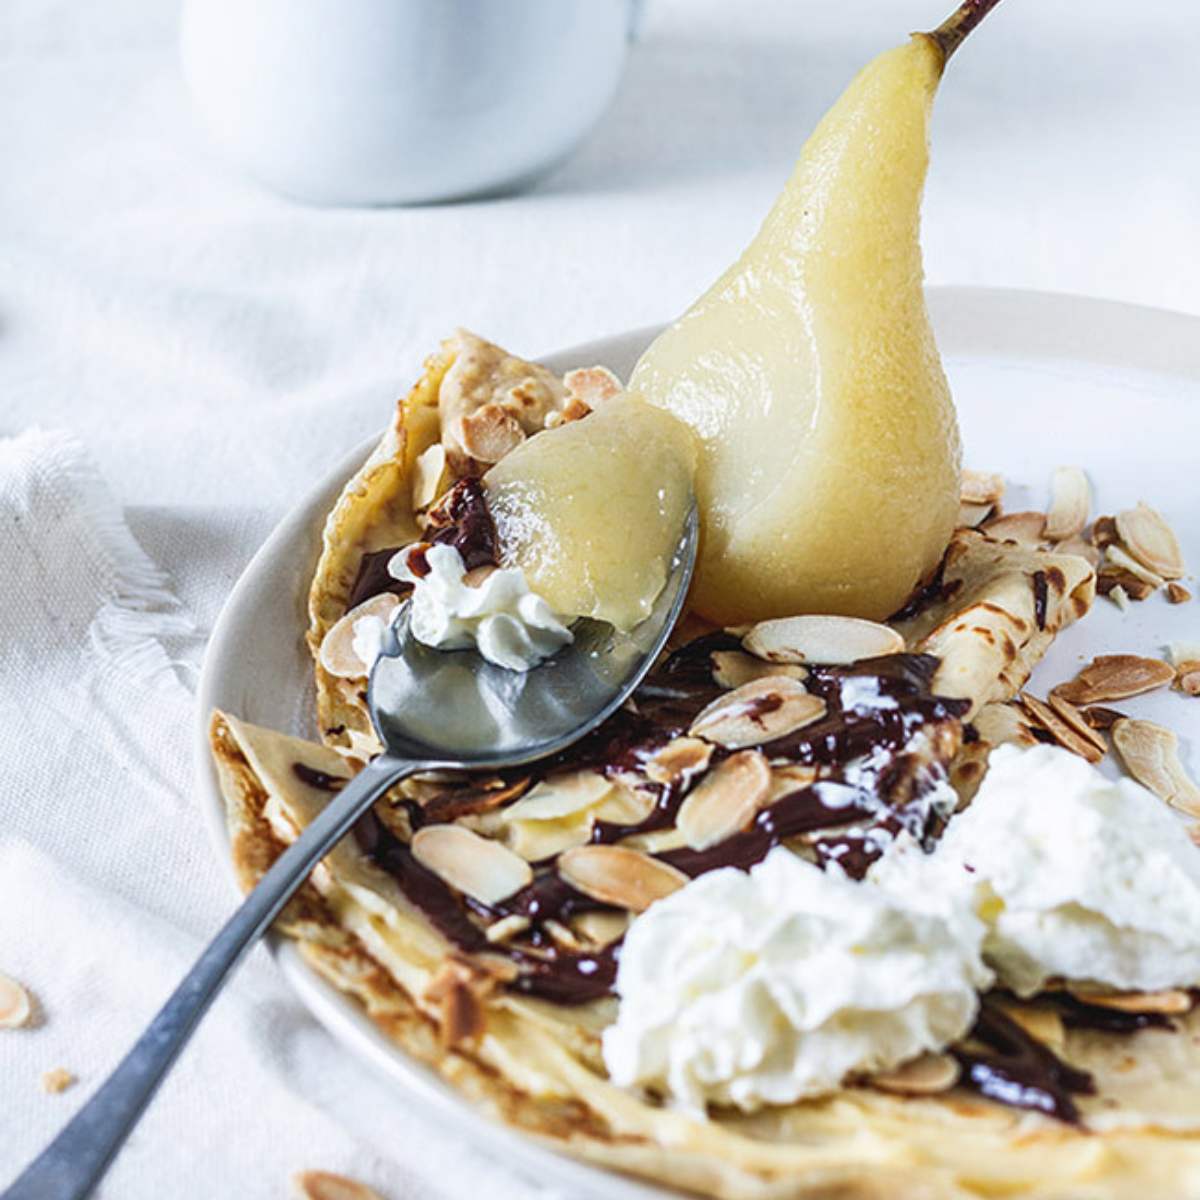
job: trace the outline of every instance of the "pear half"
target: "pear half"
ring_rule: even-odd
[[[955,413],[925,307],[918,216],[928,160],[928,122],[949,47],[938,31],[882,54],[861,72],[814,130],[789,181],[750,247],[694,305],[650,346],[635,368],[629,388],[684,420],[701,442],[697,486],[705,534],[692,603],[703,616],[725,624],[807,612],[828,612],[880,619],[898,609],[919,582],[936,568],[954,527],[958,504],[960,449]]]
[[[563,617],[588,616],[627,630],[648,616],[668,577],[692,500],[696,450],[691,432],[677,419],[637,398],[626,395],[607,400],[588,417],[540,433],[521,444],[488,471],[483,480],[489,509],[496,524],[503,565],[521,567],[531,588]]]

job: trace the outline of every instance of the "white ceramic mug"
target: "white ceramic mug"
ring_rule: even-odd
[[[198,116],[224,154],[265,185],[299,200],[330,205],[402,204],[451,199],[516,188],[564,160],[610,104],[622,71],[637,0],[185,0],[181,27],[183,69]]]

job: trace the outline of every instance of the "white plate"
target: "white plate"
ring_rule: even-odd
[[[1196,462],[1200,447],[1200,318],[1071,296],[976,289],[930,289],[930,308],[960,414],[967,466],[1002,471],[1010,481],[1008,508],[1045,507],[1049,474],[1056,465],[1079,464],[1088,470],[1094,489],[1094,513],[1111,512],[1144,499],[1166,514],[1182,540],[1186,561],[1200,565],[1200,510],[1196,506]],[[230,597],[212,635],[198,689],[196,747],[199,792],[218,852],[229,861],[222,803],[207,747],[208,713],[216,706],[256,723],[312,737],[310,662],[301,637],[306,624],[304,606],[324,518],[340,489],[373,446],[369,441],[345,456],[282,522],[252,560]],[[396,1081],[398,1103],[420,1102],[434,1115],[450,1116],[465,1138],[579,1197],[649,1200],[669,1193],[571,1161],[480,1116],[435,1074],[411,1060],[385,1039],[355,1005],[312,972],[284,939],[272,946],[282,971],[317,1018],[356,1055]],[[1103,598],[1085,621],[1059,637],[1030,685],[1037,694],[1071,675],[1094,653],[1119,649],[1158,655],[1170,640],[1200,640],[1200,602],[1171,607],[1160,593],[1123,614]],[[1200,701],[1164,691],[1121,704],[1124,711],[1160,720],[1182,734],[1194,769],[1200,774]],[[638,330],[544,358],[556,371],[601,362],[625,377],[656,330]]]

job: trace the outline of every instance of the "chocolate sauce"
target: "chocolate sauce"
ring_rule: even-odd
[[[480,482],[473,478],[458,481],[429,515],[431,525],[428,542],[417,545],[408,565],[419,578],[430,570],[424,556],[430,544],[450,544],[460,552],[466,570],[499,563],[497,534]],[[406,586],[392,576],[388,569],[389,561],[404,547],[394,546],[364,553],[347,603],[347,611],[375,596],[387,592],[400,593]]]
[[[1015,1021],[985,999],[969,1038],[987,1047],[983,1052],[958,1046],[949,1050],[963,1068],[962,1085],[1006,1106],[1035,1110],[1072,1125],[1082,1124],[1073,1096],[1096,1094],[1094,1079],[1089,1073],[1070,1066],[1030,1035]]]
[[[876,810],[858,806],[853,801],[862,794],[846,784],[822,782],[786,795],[760,811],[748,828],[703,851],[683,848],[663,853],[658,857],[693,878],[718,867],[729,866],[746,869],[761,861],[772,849],[786,839],[806,832],[853,821],[870,820],[878,815]],[[840,802],[832,804],[826,801],[835,797]]]
[[[388,564],[401,547],[392,547],[379,550],[365,552],[362,557],[356,577],[347,602],[347,612],[367,600],[386,592],[400,593],[405,586],[393,577],[388,570]]]
[[[1065,993],[1054,993],[1051,999],[1059,1010],[1064,1024],[1067,1028],[1092,1030],[1116,1034],[1129,1034],[1144,1029],[1154,1028],[1173,1032],[1176,1026],[1167,1015],[1159,1013],[1123,1011],[1085,1003]]]
[[[347,780],[310,767],[302,763],[297,762],[292,764],[292,772],[302,783],[319,790],[334,792],[341,790],[345,785]]]
[[[1046,625],[1048,596],[1048,585],[1046,572],[1041,570],[1035,570],[1032,575],[1035,621],[1039,630],[1044,630]]]
[[[373,813],[369,813],[355,826],[355,835],[363,851],[392,876],[406,897],[448,941],[467,953],[486,953],[506,957],[516,965],[520,974],[508,986],[515,991],[565,1005],[581,1004],[610,994],[615,980],[618,943],[600,952],[571,953],[549,944],[538,952],[489,942],[482,928],[469,919],[467,907],[447,884],[417,861],[408,847],[385,828]],[[553,883],[573,892],[555,876],[541,877],[552,881],[544,907],[535,909],[541,921],[552,915],[567,915],[570,897],[560,896]],[[576,893],[590,907],[603,907]]]
[[[955,580],[948,583],[944,581],[947,560],[944,556],[932,577],[924,585],[919,585],[904,605],[887,619],[888,623],[899,622],[910,620],[950,597],[962,586],[961,580]]]

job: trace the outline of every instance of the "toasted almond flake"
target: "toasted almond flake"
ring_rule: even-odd
[[[965,469],[961,472],[960,493],[960,501],[964,503],[994,505],[1002,499],[1005,491],[1005,480],[1001,474]]]
[[[812,785],[818,778],[818,769],[814,766],[790,763],[772,766],[771,777],[771,789],[766,801],[769,804],[782,797]]]
[[[304,1171],[293,1175],[293,1183],[298,1200],[383,1200],[377,1192],[358,1181],[333,1173],[321,1171]]]
[[[1169,804],[1193,817],[1200,817],[1200,790],[1188,775],[1178,755],[1178,738],[1173,732],[1150,721],[1126,719],[1114,723],[1111,733],[1113,742],[1131,776]]]
[[[50,1094],[58,1094],[64,1092],[76,1082],[76,1076],[66,1068],[58,1067],[46,1071],[41,1077],[41,1086],[43,1091]]]
[[[453,887],[486,904],[492,904],[508,897],[532,881],[532,870],[526,861],[498,842],[484,838],[457,823],[425,826],[416,833],[410,846],[417,861]]]
[[[1073,555],[1084,558],[1094,569],[1100,564],[1100,550],[1082,537],[1076,536],[1062,541],[1054,547],[1055,553]]]
[[[1102,758],[1107,752],[1107,743],[1103,736],[1090,724],[1080,709],[1061,696],[1051,693],[1048,697],[1049,706],[1065,724],[1071,728],[1076,734],[1090,742]]]
[[[1027,546],[1036,547],[1043,541],[1046,518],[1042,512],[1022,511],[1002,515],[986,522],[981,529],[990,538],[997,541],[1008,541]]]
[[[355,624],[365,618],[375,618],[388,625],[400,600],[390,592],[383,592],[363,602],[343,615],[328,631],[322,641],[318,657],[320,664],[329,674],[339,678],[357,679],[366,677],[369,669],[354,650]]]
[[[1096,517],[1090,530],[1086,535],[1089,541],[1098,548],[1102,549],[1119,540],[1115,518],[1111,516],[1105,515]]]
[[[1122,567],[1112,563],[1105,563],[1097,570],[1096,589],[1100,595],[1112,598],[1112,592],[1119,587],[1123,598],[1114,600],[1123,610],[1127,607],[1126,600],[1142,601],[1151,595],[1156,589],[1156,585],[1149,583],[1139,576]],[[1110,545],[1108,552],[1115,548]]]
[[[677,827],[671,827],[630,835],[619,840],[618,845],[652,855],[658,855],[686,847],[686,841],[682,833]]]
[[[1076,706],[1122,699],[1148,692],[1167,685],[1174,677],[1174,669],[1162,660],[1129,654],[1115,654],[1096,657],[1070,681],[1053,688],[1055,693]]]
[[[1192,997],[1184,990],[1174,989],[1151,992],[1109,992],[1095,991],[1076,986],[1069,986],[1069,993],[1082,1003],[1115,1011],[1131,1013],[1153,1013],[1167,1015],[1181,1015],[1190,1012],[1193,1007]]]
[[[868,1082],[872,1087],[885,1092],[904,1095],[930,1095],[945,1092],[956,1084],[960,1076],[960,1069],[956,1060],[949,1055],[937,1053],[926,1053],[890,1071],[877,1073],[869,1078]]]
[[[629,927],[630,917],[626,912],[594,911],[580,914],[573,918],[571,924],[575,932],[593,945],[601,947],[609,945],[624,935]]]
[[[753,626],[743,639],[744,648],[758,658],[775,663],[795,663],[848,664],[859,660],[902,652],[905,648],[904,639],[897,631],[885,625],[857,618],[832,615],[808,615],[762,621]]]
[[[668,784],[705,770],[712,756],[712,745],[695,737],[679,737],[674,739],[652,756],[645,765],[645,772],[648,778],[654,782]]]
[[[32,1006],[29,994],[21,984],[6,975],[0,974],[0,1028],[15,1028],[25,1025],[31,1018]]]
[[[1022,694],[1021,701],[1024,706],[1039,723],[1054,736],[1059,745],[1084,758],[1091,763],[1099,762],[1105,755],[1105,749],[1096,745],[1094,732],[1088,730],[1086,736],[1078,732],[1044,702],[1029,694]]]
[[[512,964],[499,960],[504,965],[497,970],[492,955],[487,962],[454,953],[445,957],[421,997],[424,1002],[436,1010],[442,1044],[447,1047],[478,1041],[486,1031],[487,1019],[485,1003],[501,983],[515,977],[512,973]]]
[[[1149,585],[1154,589],[1164,586],[1165,582],[1164,578],[1155,572],[1148,569],[1131,555],[1125,551],[1120,543],[1114,543],[1105,548],[1105,556],[1108,561]]]
[[[957,523],[959,527],[975,528],[988,519],[995,512],[995,505],[991,503],[974,503],[965,501],[960,503]]]
[[[1177,674],[1174,686],[1180,691],[1191,696],[1200,695],[1200,663],[1186,665],[1191,669],[1180,669]]]
[[[449,476],[445,447],[438,441],[430,446],[415,458],[413,466],[412,503],[414,510],[418,511],[427,508],[444,492],[449,483]]]
[[[655,792],[643,788],[630,786],[622,781],[615,780],[613,788],[603,800],[591,810],[595,820],[610,822],[622,825],[635,825],[647,818],[655,806],[657,796]]]
[[[706,775],[686,797],[677,814],[676,823],[692,850],[704,850],[724,840],[745,826],[768,796],[771,786],[771,773],[765,758],[758,750],[744,750],[726,759]]]
[[[1110,730],[1116,722],[1125,718],[1125,714],[1117,710],[1097,705],[1094,705],[1080,711],[1090,728],[1103,731]]]
[[[802,666],[768,662],[749,654],[739,651],[716,651],[711,655],[714,681],[721,687],[733,689],[752,681],[769,675],[784,676],[801,680],[807,677],[807,670]]]
[[[1086,525],[1090,503],[1090,490],[1086,476],[1082,469],[1076,466],[1058,467],[1053,473],[1051,488],[1052,499],[1050,508],[1047,514],[1044,529],[1045,537],[1054,542],[1062,541],[1080,534]]]
[[[603,845],[585,845],[566,851],[557,860],[557,871],[564,880],[579,891],[597,900],[641,913],[652,904],[677,890],[687,882],[687,876],[675,868],[645,854],[624,847]]]
[[[570,927],[554,919],[547,919],[542,922],[542,927],[560,947],[573,952],[577,952],[586,948]]]
[[[479,462],[490,464],[498,462],[525,439],[525,434],[518,420],[498,403],[490,402],[459,418],[460,442],[468,455]]]
[[[613,782],[598,771],[586,769],[549,777],[534,786],[519,800],[503,811],[503,819],[510,823],[525,821],[547,821],[560,819],[585,811],[605,798],[613,788]]]
[[[1102,593],[1108,597],[1123,613],[1128,612],[1130,604],[1130,596],[1124,585],[1118,584],[1107,591]]]
[[[584,403],[590,410],[620,395],[624,388],[614,373],[601,365],[588,368],[581,368],[570,371],[562,379],[570,397],[575,398]]]
[[[1178,541],[1174,533],[1163,517],[1155,510],[1140,502],[1136,508],[1121,512],[1115,517],[1116,528],[1125,549],[1146,568],[1165,579],[1171,580],[1181,578],[1185,569]]]
[[[801,683],[786,677],[768,676],[724,694],[703,710],[692,723],[689,734],[729,749],[737,749],[765,743],[784,736],[820,719],[826,712],[825,700],[808,693]]]
[[[1192,593],[1182,585],[1175,581],[1171,581],[1167,586],[1167,595],[1168,601],[1172,604],[1180,604],[1188,602],[1192,599]]]
[[[1041,1005],[1001,1002],[1000,1006],[1004,1013],[1036,1040],[1056,1051],[1061,1050],[1065,1044],[1066,1032],[1061,1014],[1052,1008]]]
[[[516,914],[511,914],[488,926],[485,932],[488,941],[495,944],[503,943],[524,932],[528,929],[531,923],[529,918]]]

